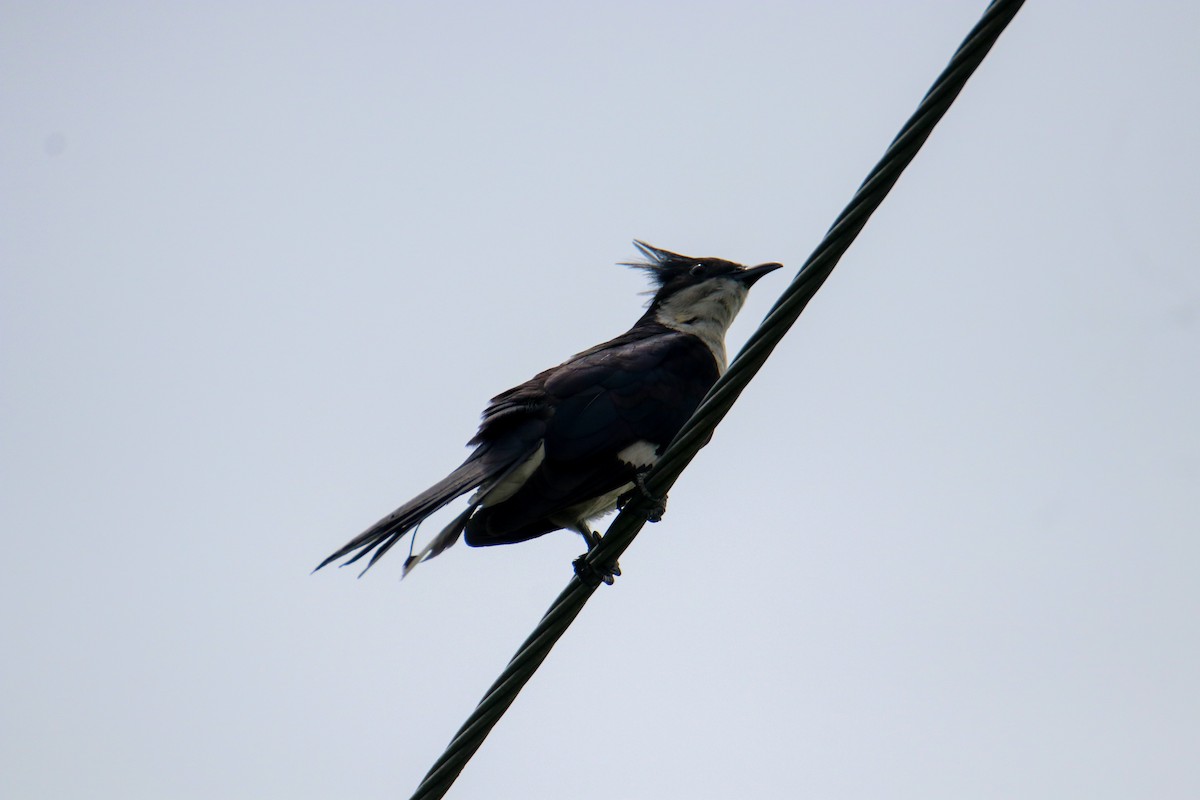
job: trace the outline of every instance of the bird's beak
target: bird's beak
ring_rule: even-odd
[[[744,269],[738,274],[738,280],[748,288],[754,284],[761,277],[783,266],[781,263],[768,263]]]

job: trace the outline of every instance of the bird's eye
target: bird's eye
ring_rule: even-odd
[[[702,264],[695,264],[690,270],[690,275],[694,277],[698,277],[702,276],[705,272],[705,266]]]

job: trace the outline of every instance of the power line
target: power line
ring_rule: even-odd
[[[749,340],[645,478],[644,487],[649,495],[664,496],[700,449],[810,301],[919,150],[1005,28],[1023,4],[1023,0],[994,0],[980,19],[862,185]],[[579,575],[604,573],[606,565],[614,565],[644,525],[653,502],[636,493],[609,528],[600,545],[581,559],[577,572],[417,788],[411,800],[435,800],[443,797],[474,753],[596,589],[598,580],[583,580]]]

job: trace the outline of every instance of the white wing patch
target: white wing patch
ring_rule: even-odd
[[[640,440],[618,452],[617,457],[623,463],[636,469],[643,469],[651,466],[658,460],[658,446],[646,440]]]

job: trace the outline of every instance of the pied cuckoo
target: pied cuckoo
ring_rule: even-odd
[[[577,531],[592,548],[600,541],[588,522],[615,509],[628,494],[641,486],[640,478],[681,428],[726,367],[725,334],[755,281],[782,265],[772,262],[749,268],[721,259],[683,256],[634,241],[646,261],[626,265],[646,270],[652,282],[652,298],[645,313],[626,333],[583,352],[492,399],[469,446],[475,448],[461,466],[330,555],[316,569],[349,555],[346,565],[370,555],[367,569],[428,516],[470,491],[467,507],[421,550],[408,556],[403,573],[452,546],[462,535],[470,547],[522,542],[562,528]]]

